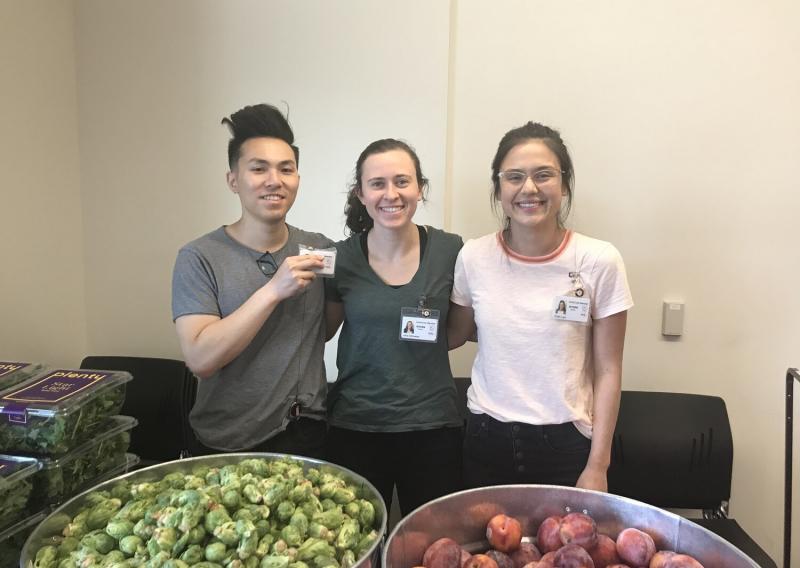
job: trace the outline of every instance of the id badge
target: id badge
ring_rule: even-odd
[[[572,296],[558,296],[554,299],[553,306],[553,319],[557,320],[584,323],[588,321],[590,310],[590,300],[587,298]]]
[[[416,341],[421,342],[436,343],[438,336],[438,330],[440,315],[439,310],[425,308],[401,308],[401,322],[399,339],[402,341]]]

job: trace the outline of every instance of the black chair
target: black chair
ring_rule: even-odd
[[[194,436],[188,421],[188,415],[194,402],[196,391],[196,379],[182,361],[158,358],[118,356],[87,356],[81,363],[81,369],[98,369],[127,371],[133,375],[133,380],[127,384],[125,402],[120,413],[135,417],[139,423],[131,433],[130,451],[141,457],[140,467],[180,458],[188,454],[193,445]]]
[[[612,451],[612,457],[608,475],[609,492],[631,498],[664,508],[702,510],[702,518],[690,518],[696,523],[715,533],[741,550],[763,568],[776,568],[775,563],[734,519],[728,518],[728,506],[730,498],[733,456],[733,441],[725,402],[719,397],[678,393],[623,391]]]

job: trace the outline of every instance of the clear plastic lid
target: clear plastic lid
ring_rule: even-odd
[[[40,373],[47,366],[41,363],[33,363],[6,361],[0,361],[0,393],[5,390]]]
[[[27,529],[31,529],[45,518],[50,513],[50,508],[46,508],[31,515],[0,531],[0,543],[3,543]]]
[[[87,456],[93,453],[111,439],[121,433],[129,431],[139,423],[134,417],[118,415],[109,417],[103,427],[103,431],[92,438],[92,439],[71,451],[58,457],[45,457],[39,458],[44,471],[66,466],[70,463]],[[120,453],[124,454],[127,450],[126,446]]]
[[[40,461],[34,458],[0,454],[0,492],[10,489],[14,485],[39,471],[41,465]]]
[[[124,371],[55,369],[44,372],[12,388],[0,392],[0,419],[16,424],[25,424],[29,417],[47,417],[72,413],[94,399],[131,380],[133,375]]]

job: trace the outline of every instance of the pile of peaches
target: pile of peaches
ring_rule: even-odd
[[[545,519],[538,528],[535,543],[521,541],[523,534],[521,523],[515,518],[502,514],[494,516],[489,522],[486,529],[486,537],[491,549],[483,553],[472,555],[451,538],[441,538],[427,548],[421,563],[424,568],[703,568],[702,564],[690,556],[666,550],[657,551],[653,538],[648,534],[635,528],[627,528],[621,531],[615,540],[606,535],[598,533],[595,521],[585,513],[569,513],[562,517],[552,516]]]

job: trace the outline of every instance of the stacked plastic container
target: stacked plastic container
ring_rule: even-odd
[[[28,534],[52,507],[96,484],[126,472],[138,463],[139,458],[127,452],[130,441],[130,431],[138,423],[133,417],[118,416],[124,401],[126,383],[133,378],[129,373],[120,371],[48,369],[43,365],[0,361],[0,568],[16,566],[19,552]]]

